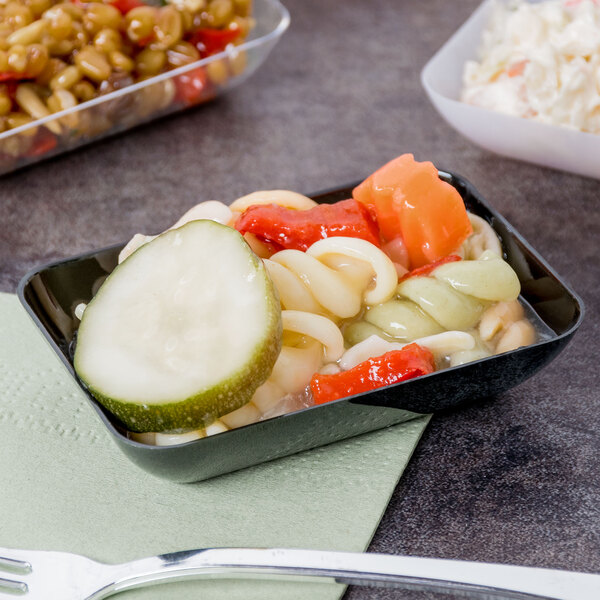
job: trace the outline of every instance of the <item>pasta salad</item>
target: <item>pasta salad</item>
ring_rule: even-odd
[[[77,110],[39,126],[26,127],[36,121],[98,99],[106,95],[243,44],[254,24],[251,0],[167,0],[160,2],[141,0],[3,0],[0,4],[0,135],[0,165],[0,170],[10,169],[32,158],[45,155],[59,148],[71,147],[76,140],[87,139],[103,134],[118,126],[131,126],[169,109],[189,107],[211,99],[228,80],[241,74],[246,69],[246,55],[243,51],[232,53],[224,60],[214,61],[171,78],[163,78],[130,94],[106,102],[89,104],[87,110]]]
[[[80,326],[75,357],[75,370],[92,394],[122,421],[133,440],[164,446],[186,442],[310,406],[368,391],[534,343],[537,334],[518,298],[521,289],[517,275],[503,257],[500,241],[487,221],[468,212],[458,191],[440,179],[434,165],[405,154],[389,162],[354,189],[352,198],[325,206],[291,190],[258,191],[231,202],[205,201],[192,208],[172,227],[158,236],[135,235],[120,253],[119,264],[88,305],[79,307]]]

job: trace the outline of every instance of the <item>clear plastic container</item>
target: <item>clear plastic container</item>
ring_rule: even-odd
[[[289,25],[289,13],[278,0],[253,0],[254,27],[245,42],[237,46],[230,46],[222,52],[82,103],[74,107],[10,130],[0,133],[0,175],[114,134],[119,133],[146,122],[209,101],[249,78],[264,61]]]

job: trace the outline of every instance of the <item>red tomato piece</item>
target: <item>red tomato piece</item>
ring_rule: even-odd
[[[409,278],[416,276],[427,276],[440,266],[447,263],[454,262],[462,260],[461,256],[455,255],[450,255],[431,263],[423,266],[412,270],[404,275],[399,281],[403,281]]]
[[[176,99],[187,105],[193,105],[203,101],[209,97],[209,81],[204,67],[199,67],[175,77],[176,93]]]
[[[224,50],[226,46],[236,40],[239,36],[241,32],[239,28],[235,27],[230,29],[212,29],[204,28],[196,30],[189,35],[188,41],[198,49],[202,57],[210,56]]]
[[[319,205],[307,210],[296,210],[275,205],[257,205],[249,207],[236,222],[235,226],[242,234],[249,232],[257,236],[260,240],[274,245],[279,248],[305,250],[318,240],[329,237],[343,236],[360,238],[379,246],[379,231],[367,207],[352,198],[329,205],[325,204]]]
[[[140,39],[136,42],[137,46],[141,47],[145,47],[147,46],[155,40],[155,36],[154,32],[149,35],[145,37]]]
[[[54,134],[44,127],[40,127],[39,131],[32,146],[25,154],[26,157],[35,157],[44,155],[54,149],[57,145],[57,139]]]
[[[145,6],[145,3],[139,0],[110,0],[109,4],[116,8],[124,15],[134,8]]]
[[[24,73],[20,73],[8,71],[6,72],[0,72],[0,82],[15,82],[24,80],[29,79],[28,75]]]
[[[315,404],[321,404],[342,398],[361,393],[431,373],[435,370],[434,358],[430,350],[413,343],[399,350],[391,351],[381,356],[368,359],[351,369],[336,374],[328,375],[316,373],[312,378],[310,385]]]

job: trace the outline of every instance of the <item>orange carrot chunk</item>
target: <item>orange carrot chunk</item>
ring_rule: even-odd
[[[409,255],[410,267],[414,269],[436,261],[456,251],[462,243],[471,233],[472,229],[462,198],[456,189],[439,178],[437,168],[430,162],[416,162],[412,154],[404,154],[383,166],[353,190],[353,197],[371,208],[375,213],[380,230],[385,241],[391,241],[398,237],[402,237]]]

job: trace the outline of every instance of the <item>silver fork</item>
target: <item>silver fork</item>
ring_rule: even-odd
[[[24,600],[98,600],[128,589],[183,578],[248,577],[312,580],[327,580],[338,583],[362,585],[384,585],[405,589],[451,593],[472,598],[526,600],[598,600],[600,596],[600,575],[547,569],[417,557],[289,549],[225,548],[189,550],[156,556],[121,564],[108,564],[97,562],[83,556],[64,552],[20,550],[0,548],[0,569],[8,573],[0,582],[0,599],[7,594],[23,595]]]

